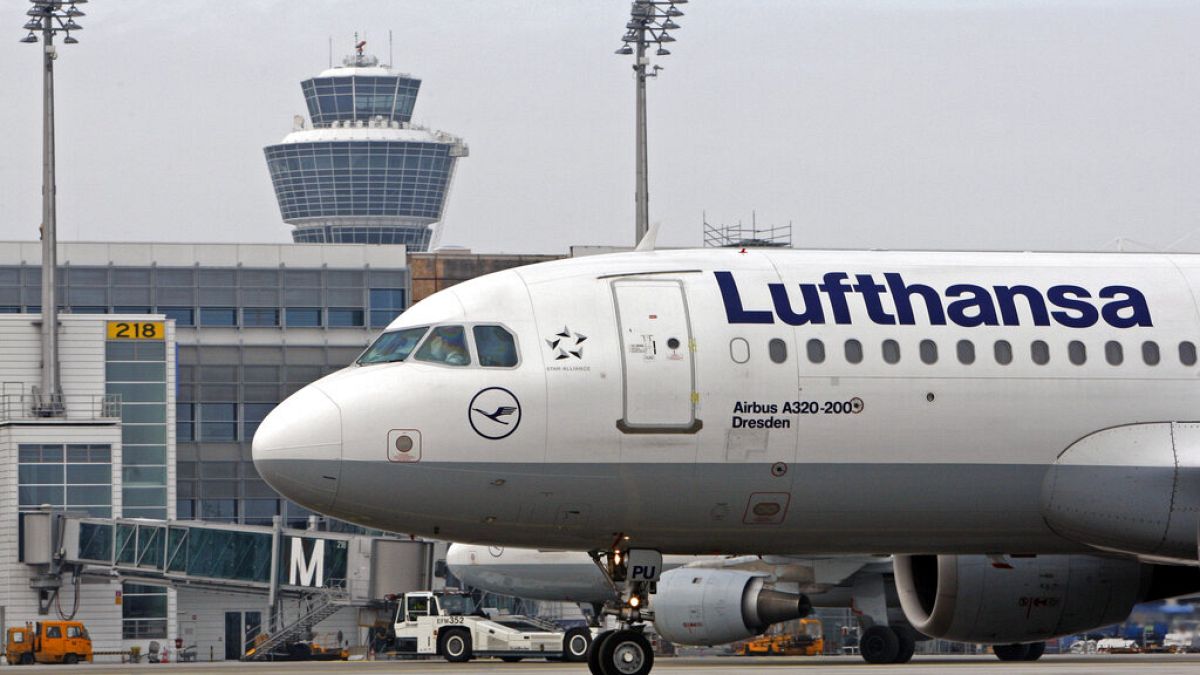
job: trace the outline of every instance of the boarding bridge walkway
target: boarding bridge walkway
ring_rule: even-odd
[[[41,605],[47,609],[61,585],[63,573],[70,570],[75,578],[91,576],[178,587],[192,587],[263,595],[266,606],[276,608],[282,597],[303,598],[308,610],[288,626],[267,627],[272,645],[295,639],[341,608],[378,606],[386,595],[431,588],[434,552],[432,543],[391,537],[283,528],[277,517],[274,527],[189,521],[99,518],[47,509],[23,514],[23,561],[38,569],[31,586],[38,592]],[[264,643],[255,652],[263,655],[270,651]]]

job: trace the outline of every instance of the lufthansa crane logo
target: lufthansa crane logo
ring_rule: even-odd
[[[468,419],[473,430],[482,437],[493,440],[502,439],[512,434],[519,425],[521,418],[520,403],[512,392],[501,387],[489,387],[478,392],[472,399],[468,407]]]

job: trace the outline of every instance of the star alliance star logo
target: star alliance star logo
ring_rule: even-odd
[[[564,326],[563,330],[546,339],[546,343],[555,353],[555,360],[563,360],[572,358],[583,359],[583,350],[582,343],[588,339],[586,335],[571,331],[568,327]]]

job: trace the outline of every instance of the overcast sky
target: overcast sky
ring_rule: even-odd
[[[1200,0],[943,0],[692,0],[659,77],[649,83],[651,219],[662,222],[662,245],[700,245],[704,211],[711,222],[793,223],[794,243],[806,247],[1004,249],[1104,249],[1117,236],[1179,250],[1200,250],[1200,2]],[[293,114],[305,112],[299,82],[327,67],[330,35],[337,60],[351,49],[354,31],[364,32],[370,50],[387,61],[387,32],[393,30],[395,66],[424,80],[413,120],[466,138],[472,154],[460,162],[447,209],[443,242],[491,252],[565,252],[571,244],[631,244],[634,173],[632,57],[615,56],[630,4],[621,0],[241,0],[92,0],[76,46],[61,46],[57,64],[60,238],[64,240],[215,241],[290,242],[290,228],[281,222],[261,150],[290,132]],[[18,42],[27,2],[4,0],[0,49],[0,239],[34,240],[40,217],[40,49]]]

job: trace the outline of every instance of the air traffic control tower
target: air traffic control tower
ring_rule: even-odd
[[[264,151],[283,220],[294,227],[293,240],[297,243],[407,244],[409,251],[427,251],[443,214],[457,159],[468,155],[468,147],[460,137],[412,125],[411,120],[421,80],[380,64],[377,58],[363,53],[365,41],[356,43],[356,53],[343,59],[343,66],[331,68],[301,83],[312,126],[297,115],[293,131],[278,144],[267,146]]]

